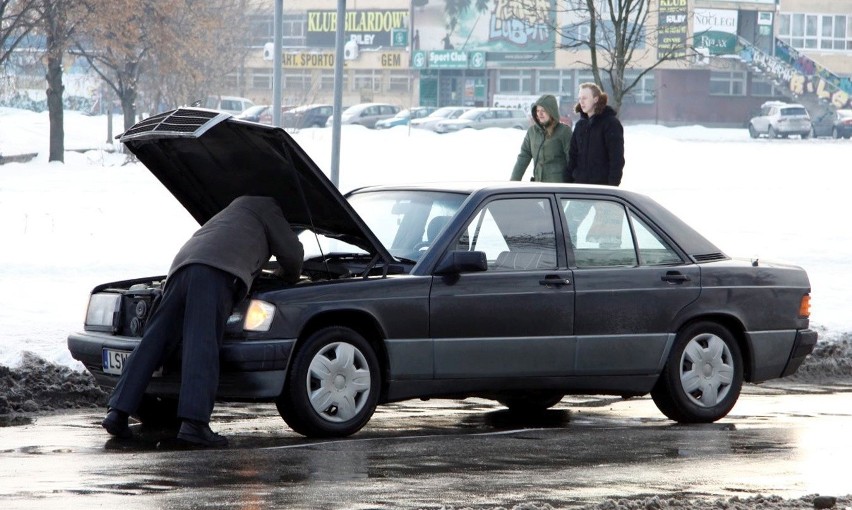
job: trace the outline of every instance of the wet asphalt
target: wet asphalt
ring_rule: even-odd
[[[519,419],[494,402],[479,399],[410,401],[380,407],[364,430],[346,439],[309,440],[292,432],[279,417],[273,404],[233,404],[217,406],[211,426],[231,440],[228,449],[185,449],[173,439],[175,430],[134,427],[134,438],[126,441],[110,438],[100,426],[101,410],[75,411],[36,417],[30,424],[0,427],[0,509],[162,509],[167,508],[260,509],[274,508],[325,509],[506,508],[526,503],[563,509],[598,503],[607,498],[643,496],[712,497],[779,495],[790,499],[810,494],[852,494],[852,479],[848,474],[852,456],[852,386],[821,386],[776,383],[758,386],[748,385],[730,415],[713,425],[680,425],[666,419],[648,398],[623,399],[599,396],[570,396],[542,416]]]

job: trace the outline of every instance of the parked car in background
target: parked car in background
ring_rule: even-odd
[[[493,127],[525,129],[531,124],[527,113],[520,109],[491,107],[481,107],[468,110],[455,119],[448,119],[440,121],[435,125],[435,131],[439,133],[455,132],[464,129],[484,129]]]
[[[254,103],[249,99],[241,97],[231,96],[209,96],[205,104],[205,107],[211,109],[225,112],[234,115],[238,115],[254,105]]]
[[[812,118],[812,136],[822,137],[843,138],[847,139],[852,137],[852,110],[848,109],[838,109],[840,110],[827,111],[822,114]]]
[[[412,107],[414,108],[404,109],[391,118],[378,121],[375,126],[378,129],[384,129],[396,126],[401,126],[408,125],[411,120],[423,118],[434,112],[437,109],[433,107]]]
[[[273,124],[272,105],[256,105],[249,108],[234,117],[244,120],[247,120],[264,124],[271,125]],[[294,105],[281,105],[282,119],[286,112],[295,107]]]
[[[298,129],[314,127],[324,127],[331,116],[333,112],[333,106],[328,104],[311,104],[296,107],[283,114],[282,127]]]
[[[551,408],[567,394],[649,395],[666,417],[681,423],[710,423],[725,417],[735,404],[743,385],[792,375],[815,346],[818,333],[809,328],[810,282],[804,269],[788,264],[732,258],[650,197],[619,187],[519,182],[420,184],[360,188],[344,196],[285,130],[236,120],[205,109],[182,108],[144,119],[121,135],[120,140],[202,225],[238,196],[260,192],[276,198],[305,248],[301,280],[294,284],[275,278],[276,262],[270,262],[230,313],[221,347],[218,401],[272,401],[292,431],[311,437],[348,436],[368,423],[377,405],[411,399],[480,397],[495,400],[521,416]],[[165,275],[101,283],[92,290],[82,330],[68,335],[68,349],[107,391],[116,385],[127,357],[138,345],[153,304],[165,286]],[[181,369],[179,348],[150,382],[135,417],[144,423],[174,422]]]
[[[471,107],[453,106],[439,108],[427,116],[422,118],[411,120],[411,128],[420,128],[432,130],[434,131],[437,123],[443,120],[456,119],[463,113],[471,109]]]
[[[400,108],[394,105],[383,103],[361,103],[349,107],[341,112],[341,124],[361,125],[373,129],[378,121],[391,118],[399,112]],[[331,116],[326,123],[327,126],[331,126],[333,118]]]
[[[807,110],[803,105],[787,103],[776,101],[770,101],[763,104],[758,115],[750,119],[748,126],[749,133],[752,138],[757,138],[764,135],[770,138],[786,138],[790,135],[797,135],[804,139],[809,137],[811,133],[811,120]]]

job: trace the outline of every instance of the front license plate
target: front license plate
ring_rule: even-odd
[[[104,373],[116,375],[121,375],[124,367],[131,352],[127,351],[123,351],[104,348],[102,351],[102,364]]]

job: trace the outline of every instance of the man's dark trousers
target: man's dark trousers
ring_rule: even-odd
[[[152,314],[141,342],[131,355],[108,404],[110,408],[132,414],[137,410],[153,372],[163,364],[165,357],[176,343],[182,340],[181,381],[178,410],[178,418],[208,423],[213,410],[219,377],[219,352],[227,319],[232,309],[236,284],[234,275],[204,264],[190,264],[180,269],[168,278],[160,304]]]

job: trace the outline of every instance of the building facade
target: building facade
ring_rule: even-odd
[[[804,102],[810,108],[849,108],[852,71],[852,0],[652,0],[644,25],[636,28],[643,34],[630,62],[625,81],[636,84],[623,99],[620,115],[625,122],[653,122],[670,125],[743,126],[765,100],[776,99]],[[343,97],[344,105],[377,100],[402,106],[495,105],[526,106],[544,92],[556,95],[567,111],[573,105],[578,84],[593,80],[589,51],[577,43],[588,39],[591,25],[584,10],[585,0],[487,0],[460,12],[445,0],[363,0],[346,4]],[[287,0],[283,18],[282,104],[330,103],[333,97],[336,17],[336,0]],[[253,15],[249,56],[238,72],[231,74],[223,94],[247,96],[258,103],[271,103],[272,87],[273,0],[258,0],[258,13]],[[609,43],[606,24],[598,24],[598,55],[606,55]],[[676,58],[659,63],[663,55]]]

